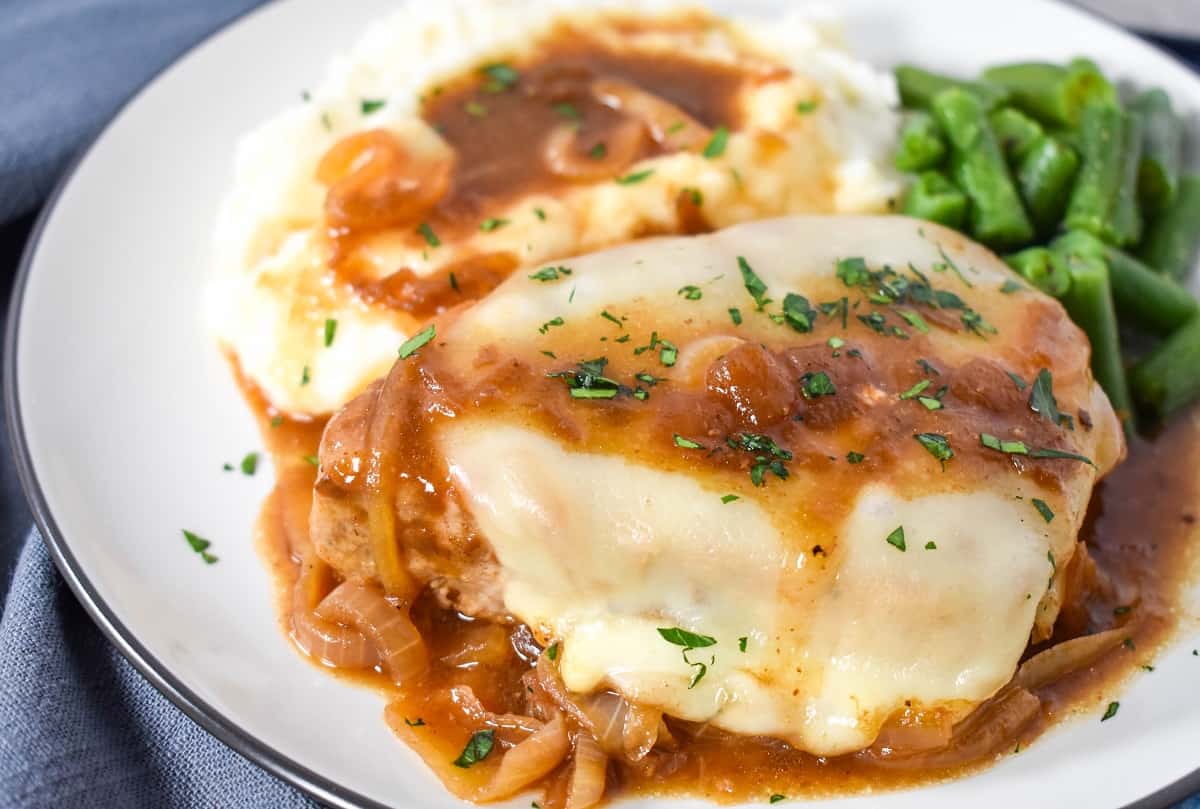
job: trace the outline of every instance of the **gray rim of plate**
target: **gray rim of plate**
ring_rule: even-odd
[[[185,50],[134,89],[98,131],[78,151],[42,207],[24,249],[12,290],[4,345],[3,374],[5,421],[12,441],[18,476],[39,530],[61,575],[94,622],[136,670],[186,715],[239,755],[320,801],[342,808],[390,809],[386,804],[379,803],[319,775],[247,733],[234,721],[203,701],[140,643],[131,629],[120,622],[99,595],[73,554],[50,511],[36,474],[23,430],[17,385],[17,344],[24,293],[43,233],[62,193],[69,186],[79,166],[91,155],[95,146],[121,112],[139,99],[143,91],[199,46],[278,1],[273,0],[234,17]],[[1166,809],[1200,791],[1200,765],[1195,771],[1124,808],[1129,809]],[[1142,38],[1097,13],[1071,4],[1076,11],[1092,16],[1159,51],[1163,55],[1195,74],[1195,69],[1174,54]]]

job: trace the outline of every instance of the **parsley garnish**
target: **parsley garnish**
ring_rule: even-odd
[[[218,562],[218,557],[208,552],[211,542],[184,528],[182,532],[191,549],[200,556],[205,563],[210,565]]]
[[[546,649],[546,653],[549,660],[554,661],[556,660],[558,654],[559,646],[558,642],[556,642]]]
[[[551,378],[561,378],[569,386],[571,398],[586,399],[614,399],[621,393],[633,394],[629,389],[622,386],[615,380],[604,376],[604,370],[608,362],[607,358],[601,357],[596,359],[579,362],[575,370],[555,372],[546,375]]]
[[[845,346],[845,340],[836,336],[831,336],[826,342],[829,347],[833,350],[833,356],[839,356],[839,349]]]
[[[530,279],[545,282],[554,281],[566,276],[572,274],[572,270],[564,266],[548,266],[537,271],[529,276]]]
[[[615,179],[619,185],[630,185],[639,183],[651,176],[654,173],[654,169],[648,169],[636,172]]]
[[[1070,416],[1064,414],[1059,411],[1053,392],[1053,382],[1051,373],[1043,367],[1038,373],[1033,384],[1029,401],[1030,408],[1035,412],[1040,414],[1054,425],[1059,426],[1066,424],[1073,427],[1073,421]]]
[[[721,125],[713,133],[710,139],[705,146],[702,153],[706,159],[714,159],[721,156],[725,151],[730,133],[727,127]]]
[[[336,333],[338,322],[336,319],[326,319],[324,325],[324,343],[325,347],[330,347],[334,340]]]
[[[1047,523],[1049,523],[1054,519],[1055,515],[1048,505],[1043,500],[1036,498],[1032,498],[1032,504]]]
[[[311,375],[310,368],[307,364],[303,366],[302,371],[300,382],[300,386],[305,386],[309,384],[311,380]]]
[[[931,384],[930,380],[926,379],[927,380],[922,380],[914,385],[909,389],[898,396],[902,400],[907,400],[915,398],[925,391]]]
[[[1122,616],[1127,614],[1132,611],[1132,607],[1127,605],[1124,605],[1113,608],[1113,616]]]
[[[678,349],[674,344],[666,340],[661,340],[660,343],[662,345],[659,356],[660,362],[665,366],[670,367],[675,365],[678,355]]]
[[[905,533],[902,524],[892,531],[886,538],[886,542],[901,551],[906,551]]]
[[[362,115],[365,116],[372,114],[384,106],[387,101],[380,99],[362,99],[360,102],[360,110]]]
[[[696,442],[681,436],[676,433],[673,437],[675,446],[687,449],[705,449],[702,445]]]
[[[855,451],[849,451],[846,456],[846,460],[851,464],[858,464],[865,460],[865,455]]]
[[[546,214],[544,210],[540,207],[534,207],[533,211],[536,217],[541,221],[546,221]]]
[[[491,728],[483,731],[478,731],[473,734],[460,755],[453,763],[456,767],[468,768],[486,758],[491,752],[494,746],[494,732]]]
[[[318,456],[314,455],[306,455],[302,456],[303,460],[312,466],[319,468],[320,461]]]
[[[979,437],[982,446],[1000,452],[1012,455],[1028,455],[1029,451],[1027,447],[1022,441],[1006,440],[1002,440],[993,435],[985,433],[981,433]]]
[[[914,435],[915,439],[934,457],[941,463],[943,470],[947,461],[953,458],[955,454],[946,436],[934,433],[923,433]]]
[[[509,220],[501,218],[486,218],[480,225],[480,230],[484,232],[491,232],[509,224]]]
[[[771,301],[766,296],[767,287],[743,256],[738,256],[737,261],[745,287],[755,302],[757,311],[762,311],[765,305]]]
[[[404,720],[406,725],[410,727],[421,727],[426,725],[425,721],[419,717],[414,720],[411,720],[406,717]]]
[[[564,325],[565,321],[560,315],[542,324],[538,329],[540,334],[546,334],[550,328]]]
[[[467,114],[473,117],[480,118],[486,117],[488,112],[488,111],[485,105],[473,100],[468,102],[464,105],[464,109]]]
[[[572,121],[581,121],[582,115],[578,109],[572,104],[568,102],[561,102],[553,105],[554,111],[563,118]]]
[[[1052,448],[1038,448],[1029,452],[1030,458],[1043,459],[1055,459],[1072,460],[1084,463],[1094,467],[1096,466],[1092,460],[1082,455]]]
[[[613,315],[606,310],[602,310],[600,314],[601,317],[615,324],[619,327],[623,327],[622,321],[617,317]]]
[[[414,335],[405,341],[400,347],[398,351],[398,355],[400,359],[406,359],[412,355],[419,349],[427,344],[436,337],[436,329],[435,324],[431,324],[430,326]]]
[[[735,326],[741,325],[742,321],[742,317],[740,309],[731,306],[728,310],[730,317]]]
[[[808,114],[816,110],[819,106],[819,102],[814,100],[799,101],[795,106],[796,113],[801,115]]]
[[[682,655],[686,664],[696,669],[689,683],[689,689],[694,688],[707,672],[707,665],[703,663],[690,661],[687,656],[689,652],[699,648],[706,648],[717,644],[716,639],[710,636],[697,634],[678,627],[671,628],[657,628],[658,632],[662,638],[673,645],[683,647]]]
[[[742,636],[738,638],[738,642],[739,650],[744,653],[747,649],[748,641],[748,636]]]
[[[683,297],[687,300],[698,300],[702,298],[702,291],[699,286],[691,285],[687,285],[677,290],[677,294]]]
[[[1028,383],[1017,374],[1013,372],[1006,372],[1007,374],[1019,391],[1023,391],[1028,388]]]
[[[587,155],[590,159],[597,160],[603,159],[607,154],[607,148],[605,142],[598,142],[592,146],[587,153]]]
[[[813,373],[807,373],[802,376],[801,380],[803,396],[807,399],[812,399],[836,394],[836,388],[825,371]]]
[[[430,225],[426,222],[422,222],[417,229],[418,233],[423,236],[427,244],[431,247],[437,247],[441,245],[440,240]]]
[[[244,456],[240,464],[240,468],[243,474],[247,476],[252,476],[255,474],[259,457],[258,452],[250,452]]]
[[[509,89],[516,85],[520,77],[518,72],[510,66],[504,63],[492,63],[481,68],[480,72],[486,76],[488,80],[484,87],[485,91],[496,93]]]
[[[927,550],[934,550],[938,548],[935,542],[931,540],[926,543],[924,547]]]
[[[926,334],[930,333],[930,328],[923,318],[916,311],[904,310],[897,310],[899,315],[911,326],[921,333]]]
[[[229,472],[234,470],[234,466],[227,462],[223,464],[223,471]]]
[[[804,296],[788,292],[785,296],[783,303],[783,315],[787,323],[795,330],[801,333],[811,332],[817,313],[812,307]]]
[[[1111,701],[1108,705],[1101,719],[1101,722],[1107,721],[1116,715],[1120,707],[1120,703],[1116,701]]]
[[[739,495],[731,494],[726,494],[721,497],[721,501],[724,505],[735,501],[740,499]]]
[[[1003,294],[1010,294],[1026,289],[1023,285],[1012,279],[1007,279],[999,290]]]
[[[917,359],[916,364],[924,370],[928,374],[936,376],[940,376],[940,372],[925,359]]]
[[[771,472],[781,479],[786,479],[789,473],[783,462],[793,460],[793,453],[778,446],[772,438],[761,434],[743,433],[727,438],[726,443],[730,448],[753,453],[755,462],[750,471],[751,479],[755,486],[764,486],[766,472]]]
[[[271,418],[270,424],[271,428],[277,428],[281,426],[283,422],[283,417],[278,415]]]

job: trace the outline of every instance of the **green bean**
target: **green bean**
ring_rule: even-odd
[[[1127,246],[1138,243],[1141,233],[1141,218],[1137,206],[1137,176],[1141,153],[1140,123],[1137,117],[1113,106],[1093,103],[1083,110],[1079,131],[1079,146],[1082,158],[1082,166],[1068,205],[1065,223],[1068,228],[1086,230],[1113,244]]]
[[[1047,233],[1052,231],[1061,218],[1072,190],[1072,184],[1079,166],[1079,159],[1074,150],[1055,137],[1044,135],[1030,145],[1017,170],[1017,182],[1030,217],[1039,232]]]
[[[984,82],[977,82],[961,80],[934,73],[911,65],[902,65],[895,68],[894,72],[903,105],[908,108],[921,109],[929,109],[936,94],[948,89],[955,88],[964,89],[976,94],[988,109],[996,108],[1007,99],[1007,91]]]
[[[937,167],[946,155],[947,150],[945,142],[935,121],[926,112],[916,111],[908,114],[900,133],[899,144],[894,157],[895,166],[902,171],[916,172]]]
[[[1183,141],[1183,123],[1174,113],[1169,96],[1162,89],[1154,89],[1141,94],[1130,107],[1142,119],[1143,137],[1143,153],[1140,164],[1138,186],[1139,201],[1148,213],[1155,214],[1167,209],[1175,199],[1178,187]]]
[[[1163,342],[1131,370],[1130,380],[1133,393],[1141,404],[1160,417],[1170,416],[1200,396],[1200,316],[1193,318]]]
[[[1004,157],[988,122],[983,102],[967,90],[952,88],[937,94],[931,109],[950,142],[953,154],[954,179],[971,202],[971,232],[979,240],[991,246],[1000,248],[1020,246],[1033,238],[1033,229],[1008,170]]]
[[[1071,281],[1065,262],[1059,255],[1044,247],[1034,246],[1004,257],[1006,263],[1037,288],[1053,297],[1060,298],[1068,291]]]
[[[1200,176],[1186,175],[1181,179],[1175,201],[1154,223],[1148,232],[1139,254],[1144,261],[1152,267],[1179,281],[1186,279],[1192,270],[1192,261],[1200,235]]]
[[[1067,253],[1066,260],[1071,277],[1070,288],[1061,300],[1071,318],[1087,335],[1091,344],[1091,366],[1094,376],[1109,398],[1120,419],[1129,428],[1133,414],[1125,372],[1121,357],[1117,321],[1109,278],[1109,268],[1104,260],[1084,253]]]
[[[939,223],[954,229],[961,229],[966,219],[968,208],[968,201],[965,195],[942,174],[935,171],[921,173],[910,187],[906,196],[903,211],[907,215]]]
[[[1123,251],[1106,244],[1086,231],[1070,231],[1051,243],[1051,249],[1061,255],[1077,254],[1104,260],[1108,265],[1113,298],[1120,317],[1146,332],[1157,335],[1169,334],[1186,322],[1200,310],[1195,298],[1184,288]]]
[[[983,71],[982,77],[985,82],[1005,89],[1010,93],[1013,105],[1045,123],[1071,127],[1079,123],[1082,110],[1093,101],[1116,105],[1117,97],[1115,90],[1093,63],[1083,59],[1073,61],[1067,66],[1044,63],[1020,63],[996,66]]]
[[[1045,130],[1038,122],[1013,107],[1003,107],[991,113],[989,120],[998,142],[1010,163],[1018,163],[1037,139],[1043,136]]]

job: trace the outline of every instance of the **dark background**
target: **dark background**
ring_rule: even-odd
[[[0,606],[4,603],[20,549],[32,523],[32,518],[16,475],[12,453],[12,447],[5,423],[0,424]],[[20,258],[36,218],[36,211],[0,228],[0,334],[3,334],[9,311],[9,299]],[[1175,53],[1200,69],[1200,41],[1146,34],[1147,39]]]

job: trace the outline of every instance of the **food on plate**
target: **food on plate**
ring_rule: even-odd
[[[1024,284],[994,255],[952,231],[902,217],[783,218],[741,225],[711,235],[647,240],[513,275],[474,305],[442,314],[402,346],[393,370],[337,413],[324,432],[291,629],[309,653],[344,668],[378,666],[399,690],[390,719],[458,795],[488,801],[535,785],[558,795],[585,777],[598,797],[610,782],[652,789],[672,781],[662,770],[711,755],[709,733],[743,765],[795,792],[798,773],[765,764],[782,751],[851,760],[854,766],[931,771],[977,760],[1016,743],[1043,710],[1035,690],[1121,644],[1120,629],[1055,647],[1019,667],[1028,646],[1051,639],[1061,612],[1079,610],[1095,568],[1078,536],[1095,484],[1126,451],[1120,422],[1088,370],[1088,343],[1057,302]],[[486,732],[490,752],[465,772],[453,762]]]
[[[1153,425],[1200,397],[1200,325],[1195,298],[1180,283],[1190,275],[1200,232],[1200,177],[1183,173],[1184,126],[1162,89],[1151,89],[1123,99],[1094,62],[1080,57],[1065,65],[1032,62],[993,66],[971,81],[944,76],[907,64],[895,70],[900,96],[909,109],[893,159],[897,169],[915,174],[903,204],[904,213],[956,228],[993,247],[1012,251],[1007,262],[1042,290],[1060,299],[1091,340],[1093,371],[1129,429]],[[1144,340],[1122,340],[1119,326],[1163,341],[1147,353]]]
[[[485,295],[516,269],[654,234],[698,232],[788,212],[883,212],[900,187],[888,157],[896,118],[891,78],[851,58],[831,27],[796,15],[768,22],[731,22],[700,11],[554,11],[550,4],[491,3],[410,5],[373,29],[303,101],[245,138],[238,153],[235,183],[222,208],[216,237],[218,276],[208,303],[213,329],[245,374],[279,410],[298,415],[329,414],[389,369],[397,345],[433,314]]]

